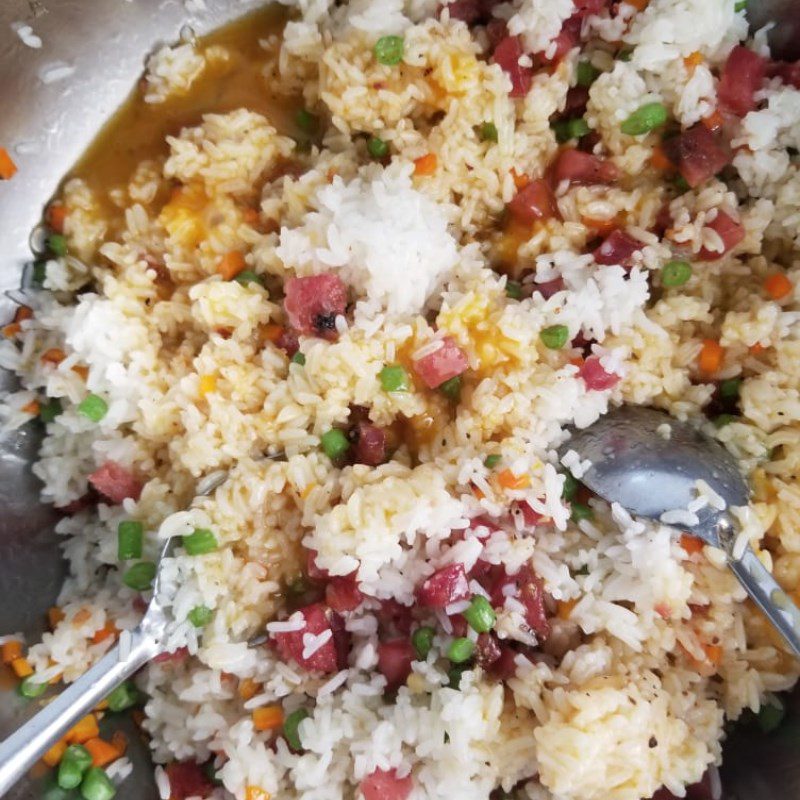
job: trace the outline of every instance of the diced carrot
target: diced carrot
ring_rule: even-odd
[[[655,145],[650,160],[650,162],[654,169],[667,172],[673,170],[674,166],[670,160],[667,157],[663,149],[660,145]]]
[[[42,363],[48,363],[56,365],[60,364],[66,357],[64,351],[59,348],[50,348],[42,354],[41,359]]]
[[[691,555],[702,552],[705,543],[697,537],[687,534],[682,534],[680,538],[680,545],[685,552],[689,555]]]
[[[119,632],[115,624],[111,621],[107,621],[104,626],[96,631],[91,638],[92,644],[97,644],[111,637],[116,637]]]
[[[70,744],[76,743],[83,744],[87,741],[99,735],[99,729],[96,718],[94,714],[89,714],[83,718],[72,728],[67,733],[64,738]]]
[[[582,356],[577,356],[570,359],[569,362],[570,364],[575,366],[580,367],[584,364],[585,360]]]
[[[777,301],[787,296],[793,291],[794,287],[790,279],[782,273],[773,273],[766,278],[764,282],[764,289],[770,298]]]
[[[245,207],[242,212],[244,221],[248,224],[252,226],[259,222],[259,213],[257,209],[250,207]]]
[[[413,173],[417,176],[428,176],[432,175],[436,172],[438,161],[437,156],[433,153],[429,153],[414,160],[415,168]]]
[[[5,338],[13,338],[18,335],[21,331],[21,327],[19,323],[13,322],[6,325],[2,328],[2,333]]]
[[[698,51],[694,51],[688,56],[683,59],[686,67],[690,72],[694,70],[697,66],[703,63],[703,58],[702,54]]]
[[[703,644],[702,646],[708,661],[715,666],[721,662],[723,650],[721,646],[716,644]]]
[[[8,640],[0,648],[0,656],[4,664],[9,665],[15,660],[22,657],[22,643],[17,640]]]
[[[87,607],[82,607],[74,614],[71,621],[74,627],[80,626],[91,618],[91,612]]]
[[[28,677],[34,673],[34,671],[27,659],[21,657],[14,659],[11,663],[11,667],[18,678],[24,678]]]
[[[572,611],[577,604],[578,599],[570,599],[572,600],[558,601],[557,606],[557,617],[562,620],[566,620],[570,618]]]
[[[107,711],[108,707],[108,700],[104,699],[94,707],[93,711],[96,713]]]
[[[270,794],[260,787],[252,785],[247,785],[245,792],[245,800],[270,800]]]
[[[261,330],[261,337],[263,342],[276,342],[284,332],[284,327],[278,324],[271,323],[264,326]]]
[[[45,219],[49,227],[58,234],[63,234],[67,211],[65,206],[59,202],[54,202],[47,207]]]
[[[85,381],[88,377],[89,373],[89,368],[84,365],[76,365],[72,367],[72,371],[75,373]]]
[[[524,173],[520,174],[516,172],[516,170],[512,168],[510,172],[514,183],[516,188],[520,190],[526,187],[530,182],[530,177]]]
[[[282,725],[284,717],[282,707],[275,705],[255,709],[252,714],[253,723],[256,731],[263,731],[274,730]]]
[[[244,270],[246,263],[243,254],[239,251],[232,251],[223,256],[217,266],[217,272],[226,280],[231,280]]]
[[[217,387],[217,379],[215,375],[211,374],[200,375],[199,386],[199,393],[204,396],[211,393],[215,392]]]
[[[5,148],[0,147],[0,179],[5,180],[9,180],[17,173],[17,167],[9,155]]]
[[[715,109],[715,110],[700,120],[706,128],[712,132],[716,132],[722,128],[724,122],[724,118],[720,111]]]
[[[643,11],[649,5],[649,0],[626,0],[627,3],[632,6],[638,11]]]
[[[18,323],[33,318],[33,312],[31,308],[25,305],[21,305],[16,309],[13,321]]]
[[[764,352],[765,346],[758,342],[753,345],[749,347],[749,353],[752,355],[758,355]]]
[[[48,681],[49,685],[55,685],[62,681],[63,675],[63,673],[59,673],[55,675]]]
[[[40,410],[40,405],[38,400],[33,400],[21,408],[21,412],[35,416],[39,414]]]
[[[121,731],[117,730],[112,734],[111,743],[119,754],[121,756],[125,754],[128,744],[127,736]]]
[[[257,694],[260,687],[257,682],[249,678],[245,678],[239,682],[238,691],[239,696],[242,700],[247,701]]]
[[[110,743],[98,737],[92,737],[84,742],[83,745],[90,753],[92,760],[93,767],[104,767],[120,757],[118,750]]]
[[[698,366],[701,372],[708,374],[714,373],[718,371],[722,364],[724,356],[724,350],[720,344],[716,341],[711,339],[704,339],[701,350],[698,357]]]
[[[504,469],[496,476],[501,487],[514,490],[524,489],[530,486],[530,479],[528,475],[524,474],[517,476],[509,469]]]
[[[48,617],[48,621],[51,628],[52,629],[56,628],[59,623],[66,617],[63,611],[60,607],[54,606],[49,609],[47,613]]]
[[[42,758],[43,762],[48,766],[52,768],[58,765],[67,747],[67,742],[60,740],[46,752]]]
[[[484,499],[485,495],[482,490],[473,484],[471,484],[471,490],[473,495],[479,500]]]

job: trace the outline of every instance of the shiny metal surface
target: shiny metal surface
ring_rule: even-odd
[[[688,424],[681,422],[658,410],[640,407],[624,406],[610,412],[588,428],[574,432],[564,449],[573,449],[593,464],[580,478],[591,490],[609,502],[617,503],[634,515],[659,520],[664,513],[688,507],[697,497],[697,482],[703,481],[725,500],[728,508],[747,505],[749,489],[732,455],[720,444]],[[794,655],[800,657],[800,610],[777,583],[748,545],[741,557],[734,556],[734,543],[738,532],[735,520],[727,510],[721,511],[708,505],[697,511],[698,524],[681,523],[680,527],[726,553],[730,567],[750,596],[781,634]]]
[[[29,258],[27,236],[66,169],[73,163],[140,76],[145,56],[157,42],[174,40],[185,22],[190,22],[200,34],[260,4],[259,0],[205,0],[206,11],[190,14],[182,0],[0,0],[0,145],[7,148],[21,169],[14,181],[0,184],[0,290],[18,287],[23,265]],[[31,642],[40,635],[46,609],[53,603],[64,575],[53,530],[55,515],[38,503],[38,487],[28,468],[38,445],[38,432],[31,427],[0,441],[0,632],[23,631]],[[769,739],[747,729],[736,733],[726,747],[726,796],[738,800],[800,800],[800,761],[796,754],[800,723],[792,721]],[[799,46],[800,9],[797,0],[749,0],[750,11],[759,23],[781,19],[773,34],[774,42]],[[135,774],[122,785],[118,800],[149,800],[157,797],[144,743],[130,722],[103,723],[127,728]],[[42,700],[22,701],[8,683],[0,687],[0,737],[5,737],[42,706]],[[7,796],[13,800],[35,800],[41,796],[42,771],[21,783]],[[25,47],[9,26],[16,21],[29,23],[45,44],[40,51]],[[39,77],[47,67],[59,63],[76,67],[72,77],[47,85]],[[12,303],[0,298],[0,320],[8,317]]]

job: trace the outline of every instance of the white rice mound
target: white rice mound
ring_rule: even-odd
[[[37,675],[73,681],[112,645],[92,637],[109,623],[130,631],[142,616],[136,592],[122,584],[116,525],[133,518],[144,527],[144,558],[155,559],[164,537],[209,528],[220,546],[205,556],[189,556],[180,548],[162,564],[163,599],[173,615],[166,649],[189,651],[182,663],[154,663],[137,680],[148,695],[145,724],[156,763],[216,758],[220,798],[322,800],[357,796],[360,781],[378,769],[412,776],[411,798],[485,799],[498,787],[530,800],[641,800],[664,786],[677,795],[720,762],[723,724],[794,684],[800,671],[714,551],[687,552],[675,531],[692,508],[649,523],[592,498],[593,519],[571,521],[556,452],[571,425],[587,426],[619,403],[651,405],[700,422],[717,380],[741,377],[741,416],[723,428],[705,427],[735,455],[754,488],[753,503],[739,513],[745,537],[789,592],[800,585],[800,318],[795,294],[774,302],[760,289],[766,275],[781,269],[796,284],[800,271],[790,254],[800,243],[800,168],[786,148],[800,148],[800,92],[775,80],[765,84],[759,109],[733,122],[738,178],[730,187],[715,179],[672,200],[669,239],[696,260],[687,285],[662,293],[656,276],[674,248],[650,232],[667,196],[663,179],[648,167],[658,136],[626,137],[618,124],[641,103],[659,99],[685,127],[715,111],[717,70],[748,30],[732,0],[652,0],[641,14],[623,4],[619,18],[592,17],[585,52],[603,73],[591,88],[586,118],[625,177],[618,185],[558,187],[559,214],[515,239],[501,231],[497,217],[516,192],[515,175],[542,176],[558,149],[549,121],[574,81],[575,53],[535,77],[525,99],[509,99],[507,76],[482,56],[484,43],[429,0],[362,0],[346,4],[284,0],[296,12],[279,42],[265,42],[265,87],[301,93],[322,124],[320,142],[304,153],[264,115],[247,109],[209,115],[168,140],[169,155],[140,165],[127,186],[115,187],[116,212],[79,179],[63,188],[69,256],[48,261],[45,290],[26,297],[34,313],[16,338],[0,341],[0,365],[20,376],[21,388],[4,398],[3,423],[14,428],[30,422],[32,400],[59,397],[64,411],[49,424],[37,465],[43,500],[64,507],[86,494],[88,475],[110,460],[144,478],[141,498],[78,511],[57,526],[71,570],[58,602],[65,617],[28,652]],[[413,604],[415,588],[436,569],[453,562],[473,567],[478,558],[513,573],[529,565],[543,582],[553,633],[541,646],[510,598],[497,617],[498,636],[540,649],[504,687],[476,667],[451,689],[444,654],[453,637],[440,617],[432,651],[388,702],[377,662],[379,603]],[[345,617],[353,644],[347,670],[321,676],[279,659],[274,648],[247,646],[270,623],[287,624],[285,588],[304,568],[308,548],[334,577],[356,572],[366,602]],[[300,337],[304,364],[290,362],[268,332],[285,321],[279,286],[291,277],[337,273],[351,292],[353,312],[336,320],[336,339]],[[456,410],[435,391],[385,392],[377,376],[384,367],[436,346],[445,333],[465,351],[470,365]],[[352,406],[367,407],[372,424],[388,427],[403,417],[413,433],[382,466],[334,466],[319,448],[322,434],[347,421]],[[148,62],[142,97],[154,106],[188,93],[210,63],[232,54],[188,41],[158,50]],[[547,52],[573,7],[569,0],[514,0],[496,9],[531,50]],[[538,334],[556,323],[593,341],[593,353],[622,380],[610,390],[588,391],[574,362],[579,349],[548,350]],[[598,265],[584,252],[595,234],[586,222],[618,221],[645,246],[630,268]],[[253,725],[252,710],[270,705],[311,710],[300,726],[301,753]],[[735,251],[716,261],[698,261],[700,249],[713,243],[716,208],[741,218],[747,234]],[[726,356],[713,382],[695,368],[703,339],[719,339]],[[265,284],[221,280],[217,264],[235,250]],[[405,37],[404,60],[393,68],[376,62],[372,45],[387,33]],[[562,278],[564,287],[551,296],[508,297],[508,280],[525,275],[526,285]],[[106,399],[109,412],[95,424],[76,410],[89,391]],[[533,528],[506,512],[523,500],[546,519]],[[369,158],[365,142],[374,134],[390,145],[385,163]],[[195,629],[186,616],[200,604],[214,612],[209,625]],[[635,47],[629,62],[613,61],[612,41]],[[415,160],[434,153],[434,174],[415,175]],[[502,468],[526,479],[513,490],[497,479]],[[579,476],[588,467],[573,453],[563,463]],[[195,496],[221,472],[229,477],[207,496]],[[496,126],[497,142],[476,133],[487,120]],[[158,783],[169,796],[168,775],[158,766]],[[64,353],[57,363],[41,356],[56,347]],[[697,507],[718,500],[702,490]],[[692,73],[682,59],[698,53]]]

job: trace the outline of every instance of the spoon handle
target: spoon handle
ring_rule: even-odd
[[[782,636],[794,655],[800,657],[800,610],[783,590],[752,549],[748,546],[741,558],[730,560],[730,567],[750,596]]]
[[[0,798],[4,795],[64,734],[122,683],[159,652],[159,647],[155,639],[138,628],[131,632],[130,648],[123,657],[118,643],[96,664],[0,744]]]

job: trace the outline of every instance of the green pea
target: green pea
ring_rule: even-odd
[[[600,74],[600,71],[587,61],[582,61],[577,64],[576,71],[576,85],[587,88],[591,86]]]
[[[463,614],[470,626],[478,633],[485,633],[489,631],[493,628],[496,621],[496,614],[490,602],[483,595],[476,595],[472,600],[469,607],[463,613]]]
[[[506,296],[512,299],[518,300],[522,298],[522,287],[520,283],[513,281],[508,281],[506,284]]]
[[[571,505],[571,521],[578,522],[582,520],[592,520],[594,517],[594,513],[590,506],[581,503],[573,502]]]
[[[105,417],[108,411],[108,405],[104,399],[94,394],[89,394],[77,407],[77,412],[93,422],[99,422]]]
[[[128,587],[137,591],[144,591],[150,588],[155,577],[156,571],[156,565],[152,562],[144,561],[136,564],[131,567],[123,574],[122,581]]]
[[[389,147],[385,141],[378,137],[372,135],[367,142],[367,150],[372,157],[376,159],[384,159],[388,153]]]
[[[567,120],[560,120],[552,124],[552,128],[559,143],[564,143],[571,140],[580,138],[590,132],[590,128],[587,122],[582,118],[576,118]]]
[[[739,397],[742,382],[742,378],[732,378],[721,381],[719,388],[720,396],[724,399],[732,400]]]
[[[541,330],[539,335],[542,342],[548,349],[560,349],[567,343],[569,336],[569,331],[566,325],[554,325]]]
[[[480,127],[480,137],[483,141],[498,142],[499,135],[498,134],[498,130],[495,124],[490,121],[486,121]]]
[[[53,254],[58,257],[63,257],[67,255],[67,242],[65,237],[60,234],[53,234],[48,237],[47,241],[48,247]]]
[[[674,288],[686,284],[692,275],[692,267],[687,261],[673,260],[664,265],[661,271],[661,281],[663,286],[667,288]]]
[[[24,697],[30,699],[38,697],[45,693],[48,687],[48,683],[46,682],[36,681],[35,675],[31,675],[24,679],[19,686],[19,694]]]
[[[92,767],[87,771],[80,788],[81,796],[86,800],[111,800],[116,793],[116,788],[103,769],[96,767]]]
[[[48,399],[48,402],[41,404],[39,415],[43,423],[50,423],[54,421],[56,417],[60,415],[63,411],[62,404],[58,398]]]
[[[387,392],[408,392],[411,387],[410,377],[404,367],[400,365],[386,365],[380,372],[378,376],[383,390]]]
[[[205,627],[211,620],[213,616],[213,611],[205,605],[200,605],[191,609],[187,616],[188,620],[197,628]]]
[[[109,710],[116,713],[126,710],[136,705],[140,700],[140,694],[134,685],[130,681],[126,681],[111,692],[107,699]]]
[[[321,440],[321,445],[324,452],[332,461],[343,456],[350,447],[350,443],[345,433],[341,430],[337,428],[333,428],[322,435]]]
[[[143,549],[143,526],[141,522],[129,520],[125,520],[120,522],[118,526],[118,560],[123,560],[136,559],[141,558]]]
[[[298,351],[293,355],[291,359],[291,363],[297,364],[303,367],[306,363],[306,357],[303,353]]]
[[[447,651],[447,657],[452,663],[461,664],[469,660],[473,655],[475,648],[475,643],[471,640],[465,637],[460,637],[453,640]]]
[[[453,402],[457,402],[459,400],[462,388],[462,376],[455,376],[439,385],[438,390]]]
[[[652,102],[642,106],[631,114],[621,125],[621,131],[626,135],[636,136],[644,134],[666,123],[668,117],[668,113],[665,104],[658,102]]]
[[[233,280],[245,287],[251,283],[255,283],[263,287],[264,286],[264,282],[263,278],[252,270],[243,270],[235,276]]]
[[[217,549],[218,545],[217,538],[211,530],[199,528],[183,538],[182,544],[187,554],[192,556],[207,554]]]
[[[491,454],[484,459],[484,464],[488,469],[492,469],[500,463],[502,459],[502,456],[498,454]]]
[[[84,745],[74,744],[67,747],[61,759],[57,776],[57,783],[61,789],[73,789],[80,785],[84,774],[92,765],[92,757]]]
[[[424,626],[416,629],[412,635],[412,645],[419,660],[425,660],[431,650],[435,633],[433,628],[429,626]]]
[[[398,64],[402,60],[404,53],[404,41],[402,37],[394,35],[380,37],[373,48],[375,57],[378,62],[387,66],[393,66]]]

